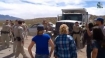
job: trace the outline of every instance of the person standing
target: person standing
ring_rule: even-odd
[[[101,29],[105,37],[105,32],[104,19],[102,18],[98,18],[94,21],[96,21],[96,26],[99,26]],[[87,26],[87,30],[90,37],[92,34],[91,30],[90,32],[89,29]]]
[[[23,54],[23,58],[28,58],[25,53],[24,49],[23,45],[24,47],[24,41],[23,30],[24,32],[22,25],[22,21],[18,21],[18,26],[15,32],[16,32],[15,36],[16,40],[16,47],[15,58],[17,58],[21,52],[22,56]]]
[[[80,44],[81,45],[80,39],[81,35],[80,33],[81,31],[81,27],[79,27],[79,23],[77,22],[75,22],[75,25],[73,27],[73,37],[76,42],[78,50],[79,49],[81,48]]]
[[[28,48],[29,53],[31,57],[31,58],[50,58],[54,49],[54,45],[53,41],[52,41],[50,36],[49,35],[44,33],[44,26],[42,25],[38,25],[37,30],[37,35],[33,37],[31,42]],[[36,45],[36,53],[35,57],[33,55],[31,50],[34,45],[35,43]],[[51,46],[51,50],[49,54],[49,44]]]
[[[42,24],[44,25],[44,28],[47,32],[48,30],[48,24],[47,20],[43,20]]]
[[[97,26],[93,28],[93,45],[92,54],[92,58],[105,58],[105,40],[104,35],[100,27],[98,26]]]
[[[14,41],[14,37],[13,30],[14,23],[12,22],[10,22],[11,27],[11,31],[10,34],[11,32],[10,37],[12,39],[9,39],[13,41],[12,42]]]
[[[27,36],[28,36],[27,31],[28,33],[28,27],[25,22],[24,20],[22,26],[24,30],[24,38],[28,39]]]
[[[11,26],[9,25],[9,21],[7,19],[6,21],[3,25],[1,30],[1,34],[2,44],[3,47],[1,48],[6,48],[7,47],[8,48],[10,44],[9,42],[10,38],[10,34]],[[6,45],[5,46],[5,44],[6,44]]]
[[[84,33],[84,36],[83,45],[84,47],[86,43],[87,44],[86,53],[87,54],[87,58],[91,58],[92,46],[92,38],[93,40],[92,36],[89,36],[86,30]],[[87,27],[90,29],[88,30],[92,32],[94,25],[91,23],[89,23]]]
[[[105,31],[104,20],[103,18],[97,18],[96,23],[101,29],[105,37]]]
[[[77,51],[75,42],[71,35],[67,35],[69,34],[69,28],[66,24],[62,24],[60,27],[59,31],[60,33],[55,39],[54,44],[55,42],[55,47],[54,54],[55,58],[77,58]]]
[[[16,31],[18,27],[18,20],[15,20],[15,23],[12,27],[12,32],[14,37],[13,40],[13,53],[15,53],[16,47],[16,39],[17,31]]]
[[[93,51],[92,51],[92,58],[98,57],[97,58],[105,58],[105,53],[104,53],[105,52],[105,48],[102,48],[102,45],[104,43],[104,46],[103,47],[105,47],[105,26],[104,26],[104,19],[103,18],[98,18],[96,19],[96,24],[99,28],[94,28],[94,30],[93,30],[93,37],[96,40],[93,42]],[[101,29],[101,31],[99,29]],[[91,35],[91,33],[90,34]],[[96,34],[96,33],[98,33]],[[96,30],[97,30],[97,31]],[[99,32],[100,31],[100,32]],[[103,34],[102,34],[103,33]],[[97,35],[98,34],[98,35]]]

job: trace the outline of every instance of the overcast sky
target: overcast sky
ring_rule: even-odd
[[[105,0],[94,0],[96,1],[92,0],[0,0],[0,14],[13,16],[26,19],[30,19],[40,17],[47,17],[58,16],[56,15],[61,14],[61,9],[66,8],[86,8],[89,13],[89,14],[98,15],[105,15],[105,8],[101,9],[97,9],[97,3],[98,1],[102,2],[104,8],[105,4]]]

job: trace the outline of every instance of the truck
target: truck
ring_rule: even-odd
[[[64,24],[68,25],[70,33],[72,32],[74,23],[77,22],[81,24],[79,25],[82,25],[86,22],[88,22],[88,13],[85,8],[78,8],[76,9],[62,9],[62,14],[58,15],[57,18],[56,27],[55,28],[54,35],[58,35],[59,33],[59,28],[61,24]]]

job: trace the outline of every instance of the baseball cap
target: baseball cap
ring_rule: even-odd
[[[40,31],[44,30],[44,26],[41,24],[37,26],[37,30]]]
[[[97,18],[96,21],[99,21],[104,22],[104,19],[102,18]]]

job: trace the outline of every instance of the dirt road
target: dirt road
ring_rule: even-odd
[[[11,43],[10,48],[2,50],[0,50],[0,58],[14,58],[13,51],[13,45]],[[25,38],[25,43],[24,48],[26,53],[29,58],[31,58],[27,50],[29,49],[27,49],[31,41],[32,37],[33,36],[28,36],[28,40],[26,39]],[[86,48],[82,49],[82,53],[81,51],[78,51],[78,58],[86,58],[86,54],[85,49]],[[35,56],[35,47],[33,47],[32,51]],[[22,55],[20,55],[19,58],[22,58]],[[53,56],[50,58],[55,58]],[[1,47],[0,46],[0,48],[1,48]],[[50,48],[50,47],[49,46],[49,48]]]

